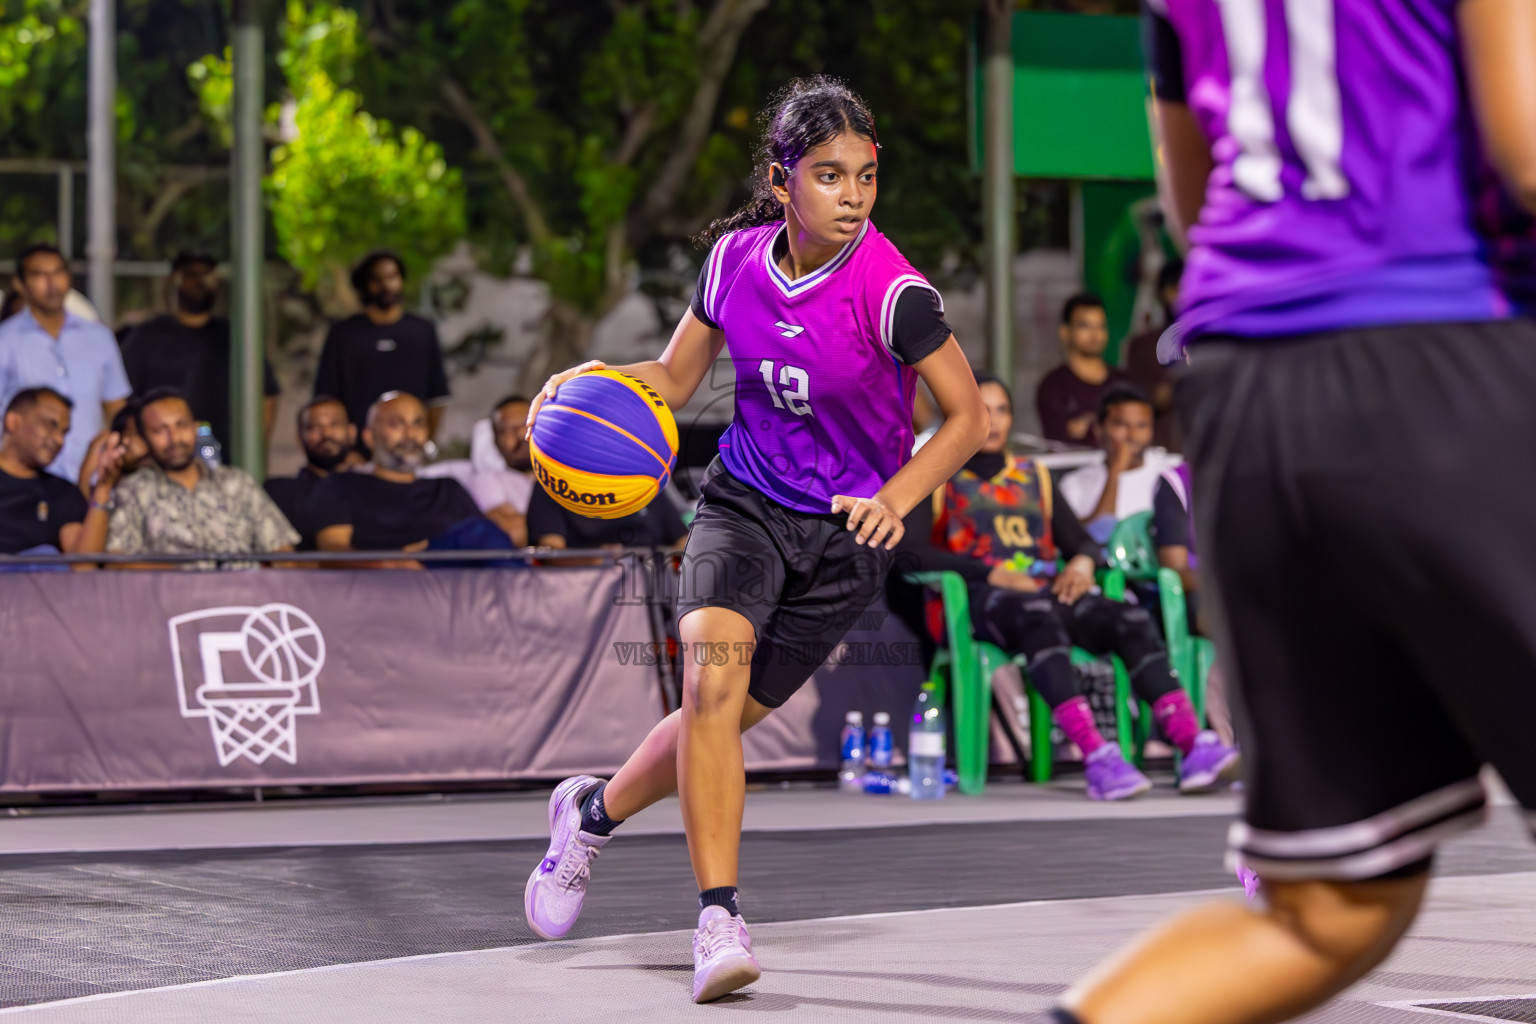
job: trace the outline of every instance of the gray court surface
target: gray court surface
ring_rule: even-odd
[[[714,1014],[764,1013],[799,1020],[1027,1021],[1079,975],[1141,929],[1171,912],[1211,898],[1242,899],[1219,859],[1232,799],[1185,800],[1168,793],[1114,808],[1088,804],[1070,781],[1054,788],[999,785],[980,801],[953,797],[932,807],[802,787],[751,793],[743,855],[743,903],[766,976],[745,993],[706,1008],[688,1003],[694,889],[684,844],[665,808],[603,851],[584,919],[565,942],[541,943],[528,932],[520,910],[524,880],[543,850],[541,798],[376,801],[294,807],[49,815],[5,822],[4,869],[0,879],[0,1015],[41,1022],[303,1022],[695,1020]],[[1440,1020],[1530,1020],[1536,984],[1536,854],[1514,809],[1502,808],[1488,826],[1449,845],[1441,858],[1430,907],[1393,959],[1313,1020],[1424,1024]],[[322,825],[326,811],[348,822],[346,835]],[[221,822],[235,845],[215,845]]]

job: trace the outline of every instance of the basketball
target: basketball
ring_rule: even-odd
[[[554,399],[546,401],[539,410],[532,429],[531,452],[537,478],[548,494],[563,507],[586,517],[610,519],[628,515],[648,505],[669,482],[678,447],[678,434],[673,414],[660,394],[638,378],[611,369],[584,372],[560,386]]]

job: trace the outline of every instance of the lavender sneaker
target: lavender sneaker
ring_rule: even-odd
[[[761,966],[751,952],[751,941],[744,919],[730,914],[725,908],[711,905],[701,911],[693,945],[695,969],[693,997],[695,1003],[711,1002],[757,981],[761,975]]]
[[[1183,757],[1180,772],[1180,791],[1186,793],[1194,793],[1211,791],[1223,783],[1230,783],[1235,779],[1240,767],[1240,754],[1238,750],[1223,743],[1213,731],[1207,730],[1198,734],[1193,749]]]
[[[1127,799],[1149,790],[1153,787],[1152,781],[1124,759],[1116,745],[1107,742],[1084,761],[1089,799],[1109,801]]]
[[[590,876],[591,863],[611,837],[594,835],[580,830],[582,801],[587,794],[602,784],[602,780],[591,776],[575,776],[557,786],[549,801],[550,844],[546,856],[530,876],[525,891],[525,912],[530,929],[543,939],[560,939],[568,933],[579,917]]]

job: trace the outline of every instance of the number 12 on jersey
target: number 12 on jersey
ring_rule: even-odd
[[[809,374],[803,369],[786,364],[779,368],[776,384],[784,390],[776,390],[775,363],[770,359],[763,359],[760,364],[759,369],[775,408],[788,410],[798,416],[811,415],[812,410],[808,401]]]

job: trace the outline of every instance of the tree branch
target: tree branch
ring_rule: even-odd
[[[654,229],[654,225],[674,206],[708,136],[722,88],[732,66],[741,38],[751,21],[767,4],[768,0],[720,0],[712,8],[699,37],[701,74],[691,105],[683,120],[670,156],[656,176],[641,205],[631,219],[629,227],[629,242],[632,250]]]
[[[466,126],[474,137],[480,151],[493,164],[519,212],[533,242],[543,244],[552,238],[552,233],[542,211],[534,200],[526,181],[506,158],[494,134],[469,97],[453,78],[444,76],[439,90],[451,110]]]
[[[656,103],[648,101],[640,106],[628,119],[624,137],[613,158],[614,162],[621,166],[627,166],[632,162],[651,131],[656,113]]]

